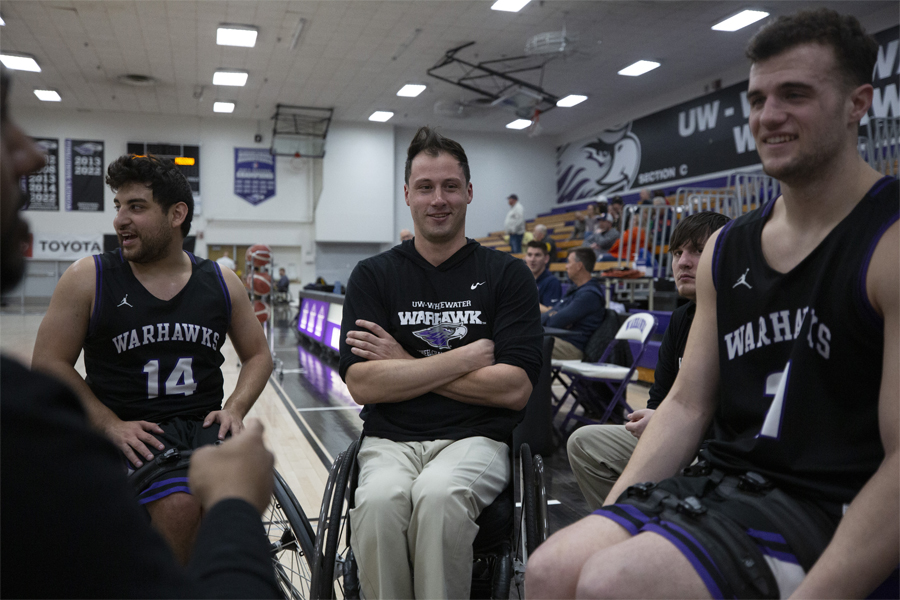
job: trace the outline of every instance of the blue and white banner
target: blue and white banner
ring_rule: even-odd
[[[275,157],[270,154],[268,149],[262,148],[235,148],[235,167],[234,194],[255,205],[259,204],[275,195],[276,186],[275,167]]]

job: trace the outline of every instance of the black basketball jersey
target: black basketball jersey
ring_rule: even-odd
[[[223,396],[223,376],[220,368],[224,360],[220,350],[225,340],[231,317],[231,300],[223,275],[215,262],[196,258],[188,252],[192,265],[192,275],[183,289],[168,302],[151,295],[136,278],[127,260],[117,250],[93,257],[96,271],[95,302],[84,346],[87,381],[95,395],[121,419],[158,422],[177,416],[205,416],[211,411],[220,409]]]
[[[775,203],[771,203],[726,225],[718,237],[713,258],[713,279],[717,292],[717,317],[720,378],[720,398],[714,420],[715,436],[707,451],[715,466],[757,471],[777,481],[781,486],[836,510],[839,503],[849,503],[878,467],[884,456],[879,432],[877,410],[883,358],[884,324],[867,299],[866,276],[873,250],[887,228],[897,220],[900,202],[897,179],[882,178],[808,257],[786,274],[771,269],[762,254],[761,233]]]

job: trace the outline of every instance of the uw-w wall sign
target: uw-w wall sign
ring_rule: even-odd
[[[618,128],[604,131],[596,136],[562,146],[557,149],[557,203],[567,203],[603,194],[619,194],[633,188],[674,188],[681,180],[758,164],[759,159],[748,123],[750,109],[746,93],[749,82],[745,81],[696,99],[630,122]],[[879,44],[878,57],[873,75],[874,96],[869,115],[873,117],[900,116],[897,76],[900,72],[900,28],[894,27],[873,36]],[[861,124],[861,135],[865,135],[866,117]]]

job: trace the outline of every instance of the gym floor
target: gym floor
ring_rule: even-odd
[[[338,374],[336,361],[313,348],[298,344],[297,337],[289,325],[291,308],[276,310],[273,331],[275,357],[282,376],[275,372],[248,417],[260,419],[266,428],[266,444],[276,456],[276,467],[292,489],[314,527],[331,463],[360,433],[363,424],[358,415],[361,407],[356,405]],[[544,458],[550,534],[588,514],[588,509],[569,467],[564,445]],[[30,364],[35,339],[43,314],[39,309],[21,315],[18,306],[0,311],[0,351],[25,364]],[[223,346],[226,397],[235,384],[239,373],[238,360],[230,341]],[[645,407],[647,399],[647,386],[633,383],[628,390],[628,402],[634,408]],[[83,359],[79,358],[76,369],[84,375]]]

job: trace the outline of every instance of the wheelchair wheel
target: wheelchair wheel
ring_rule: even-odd
[[[533,458],[528,444],[522,444],[520,451],[520,478],[521,520],[520,532],[521,544],[524,544],[523,558],[527,561],[527,556],[533,552],[537,544],[537,515],[536,498],[534,492],[534,471]]]
[[[310,598],[314,548],[313,531],[302,509],[293,494],[276,470],[273,500],[263,517],[263,523],[271,545],[271,552],[277,581],[284,597],[290,600]]]
[[[339,544],[344,535],[345,528],[349,529],[347,521],[344,517],[344,503],[351,477],[351,472],[355,467],[358,442],[354,441],[348,449],[337,457],[330,472],[320,512],[315,545],[315,560],[312,583],[312,598],[329,599],[336,597],[334,583],[351,568],[348,559],[352,560],[349,545],[349,530],[346,536],[346,544],[343,556],[339,554]],[[349,598],[354,596],[342,589],[342,596]],[[339,572],[335,575],[336,565],[340,565]]]

